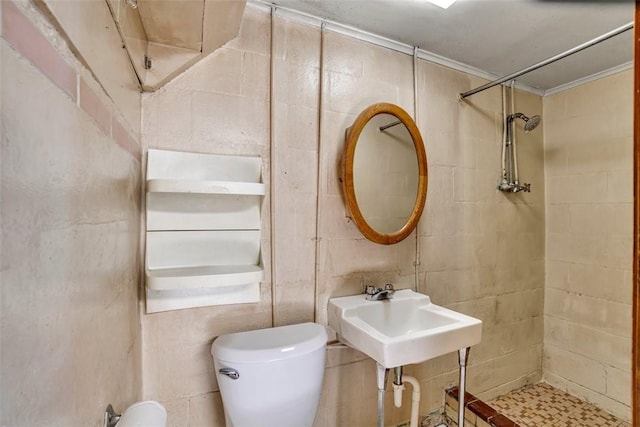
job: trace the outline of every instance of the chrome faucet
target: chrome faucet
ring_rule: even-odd
[[[386,284],[384,288],[377,288],[371,285],[367,285],[365,291],[366,296],[366,300],[375,301],[383,300],[387,300],[392,298],[395,292],[394,288],[392,284]]]

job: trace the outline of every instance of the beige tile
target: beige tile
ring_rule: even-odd
[[[274,125],[276,141],[275,142],[277,149],[284,146],[291,149],[296,149],[308,151],[318,151],[318,116],[317,101],[310,107],[293,104],[276,104],[276,116],[281,117]],[[277,92],[274,96],[278,98]]]
[[[143,126],[143,130],[145,134],[152,134],[164,136],[170,136],[190,138],[192,134],[192,92],[190,91],[177,88],[164,88],[164,89],[149,96],[155,98],[154,108],[151,110],[152,114],[145,115]]]
[[[325,370],[323,386],[319,407],[320,414],[332,408],[340,408],[346,401],[350,401],[350,396],[361,396],[363,392],[363,384],[365,372],[363,371],[364,362],[327,368]],[[348,408],[342,408],[340,413],[335,415],[340,417],[346,415],[343,411]],[[354,409],[359,405],[351,405]],[[376,376],[375,372],[369,374]]]
[[[325,60],[323,66],[326,70],[350,75],[357,77],[361,77],[363,73],[364,52],[363,47],[367,44],[336,33],[330,32],[324,33],[324,47],[328,54]]]
[[[545,147],[553,150],[547,153],[546,173],[549,178],[549,200],[562,205],[565,213],[569,209],[569,225],[564,218],[565,232],[558,228],[547,236],[547,260],[564,260],[570,267],[568,273],[554,268],[554,273],[547,272],[548,285],[571,291],[563,294],[547,288],[546,312],[554,317],[547,319],[554,328],[549,336],[558,345],[585,356],[602,365],[628,366],[628,320],[622,320],[629,314],[623,303],[628,301],[628,272],[631,254],[628,236],[631,221],[630,198],[631,193],[629,123],[631,102],[628,98],[629,75],[625,72],[566,91],[544,99],[545,115]],[[560,378],[571,378],[563,384],[612,408],[617,407],[602,389],[601,384],[596,387],[592,382],[595,376],[588,372],[578,375],[575,369],[565,372],[553,371],[555,380],[561,382]],[[589,189],[590,195],[579,189],[580,181]],[[548,213],[557,213],[558,208],[548,208]],[[557,336],[559,330],[564,331],[565,337]],[[611,379],[607,374],[607,389]],[[611,118],[602,122],[602,116]],[[602,184],[607,181],[604,193]],[[611,385],[615,391],[615,381]]]
[[[546,346],[545,349],[544,369],[557,375],[565,376],[570,381],[583,383],[590,389],[604,393],[606,386],[606,376],[604,367],[599,363],[593,360],[569,351],[567,351],[551,346]]]
[[[274,55],[277,59],[281,59],[285,60],[289,63],[297,63],[302,64],[315,63],[319,62],[320,35],[320,29],[318,28],[291,21],[286,18],[276,15],[274,19],[276,29],[274,36]]]
[[[210,353],[211,347],[209,343],[198,345],[188,346],[184,345],[177,349],[169,348],[165,346],[158,346],[154,348],[145,349],[144,353],[145,373],[146,377],[144,394],[148,399],[169,400],[173,399],[177,396],[192,396],[217,390],[213,365],[213,360]]]
[[[571,350],[590,358],[598,360],[607,365],[607,369],[612,368],[617,368],[622,369],[628,372],[630,369],[631,340],[629,336],[623,337],[600,331],[583,325],[570,325],[569,332],[569,342]]]
[[[28,59],[57,86],[73,99],[77,99],[76,87],[77,81],[77,73],[55,49],[42,33],[30,22],[12,1],[2,2],[2,36],[22,55]]]
[[[475,169],[456,168],[454,172],[454,201],[473,202],[478,200],[477,193],[477,178]]]
[[[74,41],[74,46],[81,54],[119,111],[126,119],[130,126],[137,132],[141,114],[140,103],[140,91],[138,79],[133,71],[130,60],[125,49],[122,49],[122,40],[109,10],[106,2],[91,2],[74,5],[64,2],[47,4],[68,36]],[[95,28],[103,28],[105,31],[95,31]]]
[[[226,47],[222,47],[217,50],[191,67],[187,73],[183,73],[170,83],[171,86],[187,90],[222,93],[230,95],[242,95],[242,76],[244,55],[242,50],[234,49]]]
[[[556,137],[549,131],[545,130],[544,149],[545,175],[548,179],[551,177],[567,176],[568,172],[568,150],[566,147],[564,140]],[[549,203],[563,203],[560,201],[553,201],[549,200]],[[547,182],[547,189],[550,189]]]
[[[608,300],[613,302],[628,303],[628,291],[629,285],[626,279],[626,270],[597,265],[579,264],[570,264],[568,274],[568,289],[573,292],[580,293],[592,297]],[[607,287],[602,285],[607,283]]]
[[[369,78],[380,81],[390,81],[395,82],[398,88],[405,88],[409,89],[409,93],[413,96],[413,56],[405,53],[397,52],[387,48],[370,45],[366,51],[361,48],[359,50],[365,53],[363,56],[363,77]],[[413,111],[409,108],[408,112],[413,116]]]
[[[270,71],[270,58],[268,55],[245,52],[243,57],[242,70],[241,74],[242,78],[242,95],[248,97],[259,99],[269,99],[269,90],[270,81],[269,77]]]
[[[215,144],[218,152],[225,150],[221,154],[231,153],[246,154],[266,154],[266,149],[269,139],[268,102],[264,100],[201,92],[194,92],[192,99],[193,116],[191,118],[193,125],[192,136],[193,140],[192,149],[203,152],[210,151],[210,144]]]
[[[621,403],[626,406],[631,406],[631,393],[629,385],[631,378],[630,371],[617,369],[613,367],[607,367],[607,396]],[[628,356],[629,352],[626,353]]]
[[[631,203],[633,200],[633,189],[632,185],[633,181],[633,174],[631,170],[624,171],[609,171],[607,174],[607,200],[614,203]]]
[[[278,195],[288,196],[289,195],[299,197],[300,192],[313,196],[317,193],[317,167],[318,155],[316,150],[302,150],[290,148],[276,151],[277,157],[274,161],[276,182]]]
[[[225,424],[225,419],[222,400],[219,392],[215,392],[191,397],[189,400],[189,426],[221,426]]]
[[[276,78],[273,90],[274,98],[289,105],[302,106],[309,108],[317,109],[319,104],[319,67],[317,63],[302,64],[289,62],[282,60],[276,60],[274,66]]]
[[[619,174],[598,172],[575,175],[549,176],[547,182],[548,201],[551,203],[600,203],[608,201],[616,201],[616,198],[622,197],[621,192],[626,194],[626,189],[622,188],[614,188],[613,183],[619,178]]]
[[[630,170],[632,167],[628,159],[628,154],[632,149],[629,138],[614,138],[608,134],[606,138],[586,144],[579,142],[572,144],[566,146],[568,154],[568,172],[573,173],[584,173],[600,171]]]
[[[238,36],[227,43],[226,46],[240,50],[266,55],[269,55],[270,39],[270,31],[269,14],[263,11],[248,7],[244,11],[240,29]]]
[[[575,233],[594,234],[600,233],[613,234],[627,234],[632,227],[632,208],[630,203],[608,203],[607,204],[589,205],[577,205],[569,206],[570,226],[568,229]]]
[[[179,399],[168,401],[161,401],[160,403],[164,406],[167,413],[167,427],[189,427],[189,401],[186,397],[185,399]]]
[[[138,259],[140,169],[135,160],[98,130],[94,123],[56,83],[36,69],[3,39],[1,43],[2,81],[2,160],[2,196],[3,200],[2,229],[3,254],[3,261],[13,266],[2,273],[3,293],[2,305],[3,321],[3,384],[15,391],[3,411],[3,422],[10,424],[45,425],[53,420],[66,425],[90,425],[109,401],[119,410],[140,398],[140,332],[137,326],[137,287],[140,264]],[[116,341],[99,339],[111,335],[119,337]],[[3,19],[12,17],[4,10]],[[115,370],[123,376],[112,376]]]
[[[555,261],[563,261],[572,263],[593,264],[599,263],[606,256],[607,248],[603,244],[602,237],[598,235],[567,233],[547,233],[546,251],[548,259]]]
[[[276,305],[274,309],[275,322],[274,326],[294,324],[314,321],[315,294],[314,289],[315,285],[313,281],[301,282],[290,282],[288,283],[280,281],[276,287]]]
[[[454,176],[455,168],[444,166],[437,166],[429,165],[429,188],[427,198],[427,205],[444,201],[453,201],[454,197]]]

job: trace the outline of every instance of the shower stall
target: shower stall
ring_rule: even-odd
[[[638,272],[632,270],[633,224],[633,176],[630,159],[633,148],[632,104],[619,94],[632,93],[633,75],[628,69],[546,95],[543,100],[545,128],[542,157],[520,156],[526,165],[543,160],[545,188],[525,200],[507,197],[501,207],[506,212],[513,210],[519,218],[529,214],[527,203],[533,204],[537,201],[544,204],[544,215],[540,218],[544,234],[541,242],[531,233],[527,245],[538,245],[544,253],[544,298],[540,315],[544,320],[542,360],[542,382],[595,404],[602,413],[597,420],[615,415],[610,425],[625,426],[637,399],[632,395],[629,385],[637,370],[630,356],[637,353],[637,345],[632,337],[632,318],[636,328],[630,289]],[[522,135],[539,127],[542,118],[529,113],[529,108],[514,108],[514,83],[513,79],[633,28],[631,23],[555,57],[461,94],[462,99],[494,86],[502,85],[502,138],[501,169],[496,189],[507,193],[530,192],[531,186],[520,181],[515,130],[526,148],[529,137]],[[597,425],[595,420],[585,418],[584,401],[553,416],[552,422],[559,426],[561,416],[569,418],[572,425]],[[549,425],[528,423],[523,414],[511,414],[524,425]],[[530,398],[523,406],[530,409],[534,404]],[[524,264],[532,265],[536,261],[528,256]]]

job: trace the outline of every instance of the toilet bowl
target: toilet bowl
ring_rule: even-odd
[[[219,336],[213,343],[211,350],[224,408],[227,427],[299,427],[312,426],[320,397],[324,372],[327,335],[323,326],[313,323],[298,324]]]

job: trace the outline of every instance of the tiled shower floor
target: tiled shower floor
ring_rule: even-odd
[[[621,420],[589,403],[583,401],[575,397],[544,383],[539,383],[511,392],[486,403],[523,427],[630,427],[630,424]]]

